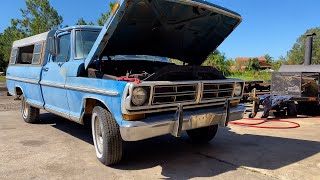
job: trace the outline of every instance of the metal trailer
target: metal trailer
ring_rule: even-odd
[[[296,105],[299,114],[309,115],[313,115],[319,112],[319,104],[320,100],[319,96],[320,88],[319,84],[320,74],[320,65],[312,65],[312,53],[313,39],[316,34],[311,34],[307,35],[306,44],[305,57],[304,64],[300,65],[284,65],[280,68],[278,72],[274,72],[272,75],[271,94],[279,96],[293,96],[292,101],[294,101]]]
[[[244,93],[243,94],[242,102],[246,102],[251,101],[250,98],[254,93],[257,95],[261,95],[270,94],[271,84],[269,83],[264,83],[264,81],[257,80],[255,81],[245,81]],[[254,91],[256,92],[253,92]]]

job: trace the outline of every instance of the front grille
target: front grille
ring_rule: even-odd
[[[225,83],[221,84],[209,83],[204,83],[203,86],[203,90],[202,101],[204,101],[216,99],[220,99],[231,98],[233,94],[234,87],[234,83]]]
[[[191,84],[189,85],[183,85],[163,86],[155,86],[154,89],[153,97],[152,102],[153,105],[166,104],[174,103],[189,102],[196,102],[197,96],[198,85],[196,84]]]

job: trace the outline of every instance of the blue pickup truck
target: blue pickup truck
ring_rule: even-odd
[[[229,121],[240,120],[243,116],[245,107],[238,105],[243,93],[244,81],[237,79],[228,79],[214,67],[205,67],[201,65],[210,53],[216,49],[241,21],[241,16],[236,13],[201,0],[154,0],[150,1],[138,0],[125,1],[121,0],[117,3],[104,27],[90,26],[75,26],[57,30],[53,30],[14,42],[7,72],[7,86],[10,94],[21,100],[22,117],[26,123],[39,123],[39,110],[42,109],[78,123],[83,124],[88,121],[92,128],[93,139],[97,157],[103,164],[108,165],[114,164],[121,161],[124,141],[136,141],[168,134],[179,137],[184,130],[194,142],[206,142],[213,139],[218,129],[218,125],[227,126]],[[168,58],[180,60],[183,65],[177,65],[169,62]]]

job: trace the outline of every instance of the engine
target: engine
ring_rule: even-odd
[[[108,60],[106,61],[101,61],[93,64],[89,67],[87,76],[91,78],[114,79],[118,79],[119,77],[136,78],[142,81],[177,81],[200,80],[205,80],[226,79],[220,71],[213,67],[203,66],[181,65],[176,65],[171,63],[165,62],[152,61],[134,60]]]

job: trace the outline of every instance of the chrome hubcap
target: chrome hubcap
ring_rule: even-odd
[[[23,98],[21,104],[22,102],[22,114],[24,118],[27,118],[28,114],[28,106],[26,101],[25,98]]]
[[[94,117],[94,122],[95,136],[95,140],[97,149],[99,152],[99,154],[102,154],[103,150],[103,144],[102,129],[100,125],[100,122],[97,116]]]

